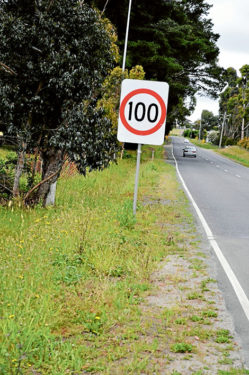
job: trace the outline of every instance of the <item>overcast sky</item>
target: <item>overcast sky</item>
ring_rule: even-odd
[[[208,3],[214,5],[210,10],[210,17],[214,24],[214,32],[219,34],[220,37],[217,44],[218,44],[220,50],[219,63],[222,67],[227,68],[231,66],[237,69],[239,75],[239,69],[244,65],[249,63],[249,0],[207,0]],[[193,122],[194,121],[200,118],[202,110],[205,109],[212,111],[214,114],[218,114],[218,101],[214,101],[203,97],[198,97],[196,109],[190,118]]]

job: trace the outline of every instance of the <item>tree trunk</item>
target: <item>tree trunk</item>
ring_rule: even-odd
[[[241,134],[241,140],[245,139],[244,138],[244,134],[245,122],[244,116],[242,119]]]
[[[27,144],[24,142],[22,142],[22,148],[18,153],[17,165],[16,165],[14,182],[13,187],[13,196],[16,197],[19,195],[19,186],[20,178],[22,174],[25,162],[25,157]]]
[[[57,181],[56,181],[50,185],[50,188],[46,198],[45,205],[45,206],[54,205],[55,203],[56,189]]]
[[[41,155],[43,162],[42,181],[55,173],[55,176],[50,179],[39,187],[38,194],[38,200],[42,200],[44,208],[47,204],[54,204],[55,200],[56,182],[60,174],[64,161],[64,154],[62,151],[58,150],[51,149],[51,150],[42,153]]]

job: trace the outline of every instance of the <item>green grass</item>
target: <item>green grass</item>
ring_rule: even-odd
[[[185,343],[177,343],[173,345],[172,344],[171,350],[176,353],[189,353],[193,351],[193,346],[191,344]]]
[[[229,146],[231,147],[216,150],[216,152],[237,162],[247,167],[249,167],[249,151],[245,149],[238,146]]]
[[[0,374],[31,373],[39,370],[43,374],[56,375],[81,371],[106,371],[111,362],[126,355],[128,348],[119,348],[113,337],[112,330],[117,326],[121,332],[128,319],[139,321],[140,313],[138,306],[146,292],[150,287],[149,276],[156,265],[159,257],[165,257],[174,245],[164,246],[165,232],[157,226],[158,219],[172,224],[178,222],[185,211],[187,216],[186,200],[182,192],[178,190],[174,169],[160,160],[149,161],[150,149],[142,155],[138,207],[136,220],[132,213],[132,205],[135,167],[136,161],[134,155],[109,168],[102,172],[93,172],[85,178],[79,175],[58,181],[57,206],[49,209],[37,208],[24,210],[17,207],[6,208],[0,207],[1,301],[1,331]],[[178,209],[174,204],[164,206],[158,203],[159,198],[180,202]],[[136,340],[137,335],[136,330],[129,336],[129,341]],[[156,154],[162,159],[162,148],[157,148]],[[139,358],[133,367],[141,366]],[[145,203],[148,197],[152,204]],[[137,348],[138,352],[144,348]]]
[[[0,158],[2,159],[6,157],[10,152],[14,152],[15,151],[15,147],[13,146],[4,146],[0,147]]]
[[[196,336],[209,345],[223,346],[228,343],[233,349],[233,344],[229,331],[206,329],[204,325],[218,319],[215,306],[199,309],[199,303],[193,305],[200,297],[202,304],[208,291],[208,284],[215,281],[206,276],[204,263],[192,255],[188,265],[197,273],[205,278],[191,290],[186,290],[185,302],[170,308],[160,309],[156,307],[145,309],[143,303],[147,295],[155,289],[150,276],[158,267],[158,263],[169,256],[189,257],[192,248],[196,247],[194,223],[187,200],[177,181],[174,168],[163,161],[163,147],[155,147],[154,161],[151,160],[151,148],[143,147],[140,172],[137,217],[132,215],[132,205],[137,152],[129,152],[126,158],[102,172],[93,172],[85,177],[77,176],[59,179],[56,206],[52,208],[21,209],[17,204],[10,207],[0,207],[0,255],[1,259],[0,278],[1,290],[0,317],[0,375],[29,375],[34,374],[51,375],[95,373],[104,375],[125,374],[160,373],[162,361],[168,356],[179,356],[184,360],[187,356],[198,355],[198,347],[193,341]],[[172,276],[166,281],[176,287],[185,280],[180,273]]]

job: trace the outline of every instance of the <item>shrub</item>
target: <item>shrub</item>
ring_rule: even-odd
[[[194,347],[190,344],[186,343],[177,343],[173,345],[172,344],[171,350],[176,353],[183,353],[190,352],[188,353],[192,352],[193,348]]]
[[[217,145],[219,140],[219,136],[217,131],[213,130],[208,133],[208,138],[211,143]]]
[[[238,144],[237,143],[237,141],[235,139],[227,137],[225,140],[225,146],[230,146]]]
[[[249,137],[246,137],[242,140],[241,140],[237,143],[238,145],[239,146],[244,148],[248,150],[249,150]]]
[[[15,172],[15,168],[17,161],[17,156],[15,152],[12,152],[7,155],[5,159],[0,159],[0,198],[5,199],[9,199],[9,198],[12,194],[13,183],[14,179]]]
[[[183,135],[184,137],[188,137],[193,139],[198,136],[198,131],[196,130],[186,129],[183,133]]]

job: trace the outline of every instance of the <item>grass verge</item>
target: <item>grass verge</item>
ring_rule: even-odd
[[[217,149],[216,152],[237,162],[247,167],[249,167],[249,151],[245,149],[238,146],[229,146],[229,147],[222,149]]]
[[[210,143],[206,143],[200,140],[194,139],[189,139],[191,143],[192,143],[199,147],[207,149],[217,150],[218,148],[219,147]]]
[[[146,148],[143,154],[140,173],[139,202],[136,220],[132,213],[132,206],[135,166],[135,153],[130,153],[128,158],[102,172],[93,172],[85,178],[78,175],[59,181],[56,207],[48,209],[38,208],[25,210],[18,207],[0,208],[1,300],[1,324],[0,375],[35,374],[39,375],[86,374],[159,374],[173,359],[182,362],[190,360],[191,356],[201,356],[203,352],[198,346],[197,341],[209,345],[211,341],[223,353],[233,349],[229,332],[220,333],[202,326],[218,316],[213,308],[200,310],[200,303],[204,300],[207,287],[211,281],[206,279],[198,284],[197,274],[205,272],[202,262],[191,255],[189,266],[163,277],[164,291],[173,286],[186,293],[188,303],[174,303],[163,308],[145,303],[148,297],[157,291],[157,287],[150,275],[157,269],[159,262],[177,259],[177,263],[189,257],[191,248],[197,248],[195,228],[185,195],[178,185],[174,168],[161,160],[163,149],[159,147],[156,151],[154,161],[150,160],[151,149]],[[184,284],[184,278],[194,280],[194,287]],[[182,277],[183,269],[188,269],[191,276]],[[169,270],[174,270],[174,261]],[[196,289],[196,281],[200,288]],[[230,344],[230,349],[224,346]]]

